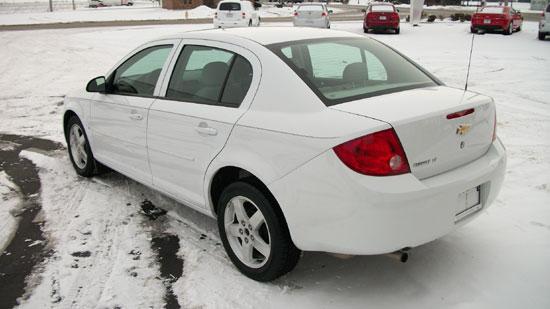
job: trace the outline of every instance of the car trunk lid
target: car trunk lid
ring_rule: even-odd
[[[404,148],[412,173],[420,179],[430,177],[469,163],[486,153],[492,142],[495,118],[495,108],[491,98],[478,94],[448,87],[438,86],[404,91],[335,105],[330,108],[379,120],[389,123],[395,130]]]

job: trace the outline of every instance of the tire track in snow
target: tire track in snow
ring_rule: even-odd
[[[10,143],[11,147],[0,148],[0,171],[4,171],[15,185],[19,187],[24,205],[18,215],[20,219],[18,227],[7,247],[0,255],[0,308],[11,308],[18,304],[18,298],[24,295],[27,288],[27,276],[31,274],[34,268],[51,253],[45,248],[47,243],[42,231],[42,223],[38,216],[41,210],[40,193],[41,184],[37,167],[29,160],[18,156],[22,150],[33,147],[46,151],[52,151],[62,148],[62,145],[51,141],[32,137],[4,134],[0,134],[0,142]]]

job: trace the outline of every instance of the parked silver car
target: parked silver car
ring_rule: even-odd
[[[295,10],[293,18],[293,22],[294,26],[307,27],[330,28],[330,23],[329,14],[333,12],[327,9],[326,5],[322,3],[303,3],[298,5]]]

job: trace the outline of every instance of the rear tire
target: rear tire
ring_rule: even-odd
[[[475,33],[474,34],[478,32],[476,28],[472,27],[470,29],[471,33]]]
[[[248,27],[251,27],[252,25],[252,20],[249,20]]]
[[[233,183],[223,190],[218,203],[218,226],[221,240],[228,256],[241,273],[254,280],[264,282],[273,280],[292,270],[298,262],[301,252],[294,245],[290,237],[289,231],[277,205],[267,196],[254,185],[242,181]]]
[[[395,34],[400,34],[400,28],[396,28],[395,30]]]
[[[538,39],[541,40],[545,40],[546,34],[547,33],[539,32],[538,33]]]
[[[367,27],[363,27],[363,29],[364,33],[368,33],[368,28]]]
[[[521,26],[519,26],[516,30],[516,32],[520,32],[521,30]]]

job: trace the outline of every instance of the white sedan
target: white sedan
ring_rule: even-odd
[[[136,49],[102,77],[91,80],[86,90],[65,98],[64,128],[71,160],[77,173],[89,177],[105,165],[218,220],[220,236],[229,257],[242,273],[258,281],[273,280],[294,268],[302,250],[355,255],[383,254],[421,245],[443,236],[476,216],[490,205],[499,192],[504,176],[506,161],[505,149],[496,135],[496,113],[494,101],[486,96],[449,87],[410,60],[377,41],[351,33],[318,29],[267,27],[198,31],[152,41]]]

